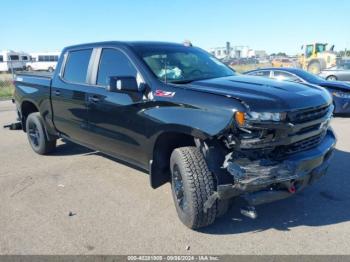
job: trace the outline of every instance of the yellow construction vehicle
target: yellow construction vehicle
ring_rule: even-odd
[[[317,74],[322,70],[332,67],[336,65],[336,54],[333,50],[334,48],[334,44],[328,51],[327,48],[328,44],[324,43],[315,43],[303,45],[301,49],[305,51],[300,55],[298,59],[299,61],[300,67],[312,73]]]

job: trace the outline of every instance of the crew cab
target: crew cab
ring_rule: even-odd
[[[48,154],[56,148],[56,139],[63,138],[122,160],[149,173],[151,187],[156,188],[170,181],[175,205],[180,220],[187,226],[194,229],[210,225],[219,216],[225,213],[232,198],[241,196],[247,202],[246,214],[250,214],[254,206],[292,196],[325,174],[330,162],[336,139],[330,125],[333,109],[331,95],[320,87],[239,75],[206,52],[188,43],[182,44],[155,42],[102,42],[67,47],[63,50],[53,75],[43,74],[18,74],[15,79],[16,88],[14,98],[23,129],[27,134],[30,146],[37,154]]]

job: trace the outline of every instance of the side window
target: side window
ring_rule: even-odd
[[[0,62],[3,62],[3,56],[0,56]]]
[[[18,61],[19,60],[19,56],[17,55],[10,55],[10,60],[13,61]]]
[[[313,45],[307,45],[306,48],[305,54],[307,58],[311,57],[311,56],[313,53]]]
[[[262,70],[264,71],[256,71],[248,74],[251,75],[263,77],[269,78],[270,76],[270,71],[266,70]]]
[[[278,71],[274,71],[274,79],[284,81],[290,81],[297,82],[301,82],[301,80],[297,77],[292,74],[286,72]]]
[[[109,49],[107,48],[102,50],[98,72],[97,79],[97,85],[101,85],[103,86],[108,84],[108,78],[112,76],[135,76],[136,78],[137,73],[136,69],[126,55],[120,51],[115,49]]]
[[[68,53],[68,55],[65,67],[64,72],[63,78],[68,81],[78,83],[86,83],[86,79],[88,67],[92,50],[93,49],[86,49],[84,50],[72,51]]]

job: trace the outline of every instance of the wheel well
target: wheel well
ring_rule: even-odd
[[[152,188],[156,188],[164,184],[170,180],[170,157],[172,152],[175,148],[187,146],[194,146],[195,144],[193,136],[181,133],[175,132],[168,132],[160,135],[157,139],[154,147],[153,154],[153,160],[152,164],[150,168],[150,180]]]
[[[21,106],[21,119],[23,131],[26,131],[26,120],[29,114],[33,113],[34,112],[39,112],[38,108],[31,102],[27,101],[24,101]]]
[[[328,75],[326,79],[330,79],[328,78],[333,77],[336,79],[338,78],[334,75],[329,75],[329,77]]]

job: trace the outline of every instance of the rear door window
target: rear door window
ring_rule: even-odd
[[[70,82],[79,83],[86,83],[87,73],[88,68],[91,55],[92,51],[92,49],[83,49],[85,50],[69,51],[65,67],[64,72],[63,78],[68,81]]]
[[[344,69],[346,70],[350,70],[350,63],[348,64],[344,64]]]

